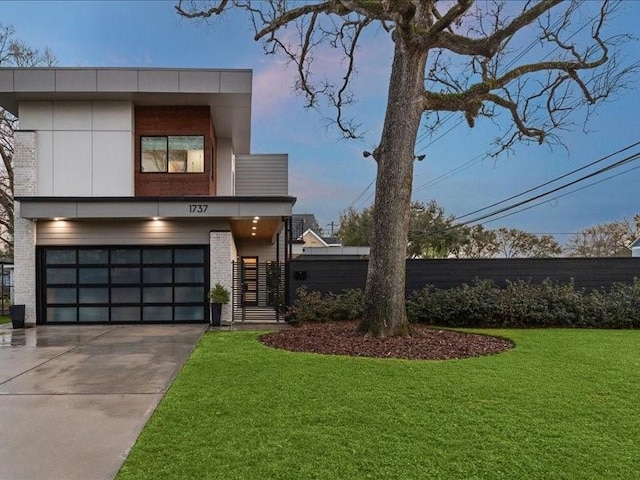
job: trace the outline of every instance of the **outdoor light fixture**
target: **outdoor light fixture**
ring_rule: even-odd
[[[424,160],[425,156],[424,154],[420,155],[414,155],[414,159],[418,161],[420,161]],[[367,158],[373,155],[371,152],[367,151],[363,151],[363,157]]]

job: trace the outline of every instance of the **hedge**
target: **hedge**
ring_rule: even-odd
[[[603,289],[590,291],[575,288],[572,283],[562,284],[547,280],[537,284],[522,280],[508,282],[503,289],[490,280],[476,280],[470,285],[440,290],[428,286],[412,294],[407,302],[407,314],[410,322],[452,327],[501,327],[510,328],[553,327],[630,328],[640,328],[640,280],[636,279],[631,283],[616,283],[608,290]],[[359,290],[347,290],[339,294],[322,295],[317,292],[308,292],[305,288],[298,290],[298,297],[291,312],[297,321],[320,322],[332,320],[358,320],[363,314],[363,292]]]

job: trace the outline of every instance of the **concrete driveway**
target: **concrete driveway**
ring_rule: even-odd
[[[0,327],[0,480],[20,480],[59,479],[70,480],[113,479],[144,426],[205,329],[205,325],[75,326],[40,326],[23,330],[13,330],[7,325]]]

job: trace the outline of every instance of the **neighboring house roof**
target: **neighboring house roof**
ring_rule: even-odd
[[[629,245],[630,250],[631,249],[636,248],[640,248],[640,237],[639,237]]]
[[[302,238],[304,241],[305,245],[326,247],[330,245],[326,242],[323,238],[310,228],[303,233]]]
[[[216,133],[219,137],[232,139],[235,154],[250,154],[252,75],[252,71],[244,69],[179,69],[157,68],[30,68],[0,68],[0,104],[14,115],[18,115],[18,104],[22,101],[90,100],[131,101],[138,105],[171,105],[177,102],[182,105],[209,105],[215,122]]]
[[[328,246],[342,246],[342,243],[339,237],[322,237],[325,242]]]
[[[308,228],[303,234],[301,238],[306,246],[317,247],[341,247],[342,245],[340,239],[336,237],[323,237],[313,230],[314,229]]]
[[[305,232],[309,229],[319,232],[320,228],[314,214],[292,214],[292,233],[294,239],[302,239]]]

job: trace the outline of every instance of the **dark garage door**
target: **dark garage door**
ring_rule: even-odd
[[[119,247],[44,247],[39,250],[41,296],[40,317],[42,323],[117,323],[207,322],[206,295],[208,288],[208,247],[197,246],[147,247]]]

